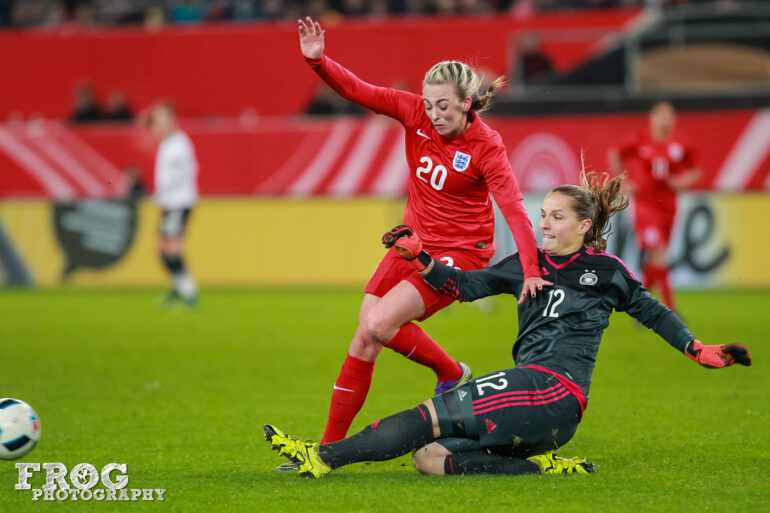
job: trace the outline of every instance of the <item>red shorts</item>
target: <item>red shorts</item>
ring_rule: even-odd
[[[667,248],[668,246],[674,222],[676,211],[662,210],[644,206],[637,203],[635,207],[634,224],[635,231],[641,249],[646,251],[657,248]]]
[[[410,263],[398,256],[392,247],[380,263],[363,291],[381,298],[400,281],[405,280],[413,284],[419,292],[424,302],[426,309],[425,314],[416,320],[422,321],[430,317],[438,311],[452,303],[454,299],[439,292],[428,285]],[[464,270],[475,270],[485,268],[489,262],[489,258],[483,258],[470,251],[425,247],[433,258],[447,265]]]

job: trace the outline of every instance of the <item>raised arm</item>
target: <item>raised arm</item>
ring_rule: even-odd
[[[362,80],[338,63],[324,55],[325,43],[324,31],[318,22],[308,17],[303,20],[298,20],[299,38],[301,51],[307,62],[320,77],[333,89],[344,98],[376,112],[381,113],[402,121],[417,108],[422,109],[422,101],[419,96],[412,93],[372,85]]]
[[[324,30],[321,29],[320,23],[311,19],[309,16],[304,20],[298,20],[299,37],[301,52],[306,59],[319,59],[323,54],[325,47],[325,43]]]
[[[401,257],[411,262],[427,283],[440,292],[460,301],[473,301],[480,298],[505,293],[517,295],[522,286],[523,282],[522,268],[517,256],[513,255],[492,267],[474,271],[462,271],[456,268],[447,266],[435,260],[423,249],[419,238],[408,226],[400,225],[387,232],[382,239],[383,245],[388,248],[393,247]]]

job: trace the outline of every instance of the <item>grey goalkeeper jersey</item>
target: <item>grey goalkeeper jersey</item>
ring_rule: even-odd
[[[543,278],[555,284],[551,287],[546,287],[534,298],[528,298],[518,307],[519,331],[513,349],[513,357],[517,366],[538,365],[559,373],[580,386],[587,397],[600,341],[613,309],[626,312],[648,328],[652,329],[679,351],[684,352],[686,346],[694,337],[680,319],[670,310],[650,295],[619,258],[584,248],[576,253],[564,256],[549,256],[539,249],[538,256]],[[483,297],[500,294],[520,295],[524,279],[518,253],[489,268],[467,272],[446,266],[434,260],[434,268],[423,277],[434,288],[461,301],[472,301]]]

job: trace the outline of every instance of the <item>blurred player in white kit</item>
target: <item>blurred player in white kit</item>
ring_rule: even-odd
[[[172,306],[178,304],[194,307],[197,303],[197,285],[187,268],[183,255],[184,238],[189,217],[198,199],[198,188],[197,183],[198,165],[193,144],[187,134],[179,128],[174,107],[169,102],[158,102],[151,108],[148,123],[150,129],[156,138],[160,141],[155,158],[155,187],[154,200],[163,211],[158,234],[158,249],[161,259],[171,278],[172,286],[164,301],[164,306]]]

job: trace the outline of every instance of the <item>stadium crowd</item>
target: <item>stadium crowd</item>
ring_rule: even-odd
[[[149,28],[156,28],[165,24],[266,20],[293,20],[306,15],[316,18],[347,17],[377,17],[393,15],[484,15],[502,12],[524,15],[542,11],[620,7],[686,3],[688,0],[0,0],[0,26],[23,28],[30,27],[82,27],[143,24]]]

